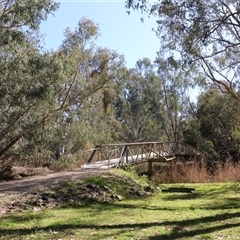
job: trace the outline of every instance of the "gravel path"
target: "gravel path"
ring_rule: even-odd
[[[80,168],[78,169],[70,170],[68,171],[56,172],[48,174],[42,175],[23,178],[19,180],[15,180],[7,182],[0,182],[0,196],[7,193],[12,192],[22,192],[27,191],[48,185],[53,185],[57,184],[62,181],[78,179],[83,179],[88,176],[94,175],[100,173],[107,172],[110,170],[106,169],[88,169]]]

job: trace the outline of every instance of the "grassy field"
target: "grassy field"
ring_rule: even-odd
[[[164,189],[170,187],[192,187],[196,190],[192,193],[164,193],[160,191],[153,196],[148,197],[130,198],[125,198],[121,201],[109,202],[110,203],[87,202],[83,204],[72,203],[63,205],[53,209],[44,209],[40,211],[24,211],[3,216],[0,222],[0,239],[73,239],[95,240],[108,239],[129,239],[133,240],[140,239],[151,239],[149,240],[165,239],[240,239],[240,183],[212,183],[210,184],[164,184],[159,186]],[[102,181],[92,179],[95,184]],[[121,188],[118,186],[118,193],[121,193]],[[102,183],[106,185],[106,178]],[[110,180],[109,186],[113,184]]]

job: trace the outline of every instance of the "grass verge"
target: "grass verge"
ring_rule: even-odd
[[[40,211],[25,211],[3,216],[0,222],[0,239],[65,239],[86,240],[113,239],[126,240],[147,239],[152,240],[171,239],[240,239],[240,183],[223,183],[199,184],[164,184],[160,186],[161,188],[176,187],[188,187],[195,188],[194,193],[164,193],[160,192],[150,197],[129,198],[128,195],[122,201],[104,202],[91,202],[91,204],[73,205],[61,205],[52,209],[44,209]],[[111,178],[107,181],[106,176],[102,179],[98,177],[88,178],[87,182],[93,184],[106,186],[115,188],[117,194],[123,194],[127,191],[116,185],[117,181],[117,177]],[[74,184],[65,184],[63,192],[73,189],[77,190]],[[129,177],[117,171],[117,175],[126,180],[121,185],[128,184]],[[148,183],[143,179],[139,179],[143,186]]]

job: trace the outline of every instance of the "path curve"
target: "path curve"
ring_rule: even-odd
[[[23,178],[19,180],[15,180],[6,182],[0,182],[0,196],[3,194],[14,192],[18,192],[27,191],[29,190],[41,188],[47,185],[55,185],[62,181],[72,180],[79,179],[83,179],[89,176],[104,173],[110,171],[107,169],[89,169],[79,168],[77,169],[59,172],[55,172],[47,174],[35,176],[27,177]]]

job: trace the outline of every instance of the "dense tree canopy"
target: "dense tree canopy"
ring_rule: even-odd
[[[140,60],[136,63],[136,68],[129,70],[121,93],[117,96],[114,107],[115,107],[115,116],[117,120],[121,123],[122,127],[122,141],[127,142],[136,142],[153,140],[158,141],[161,135],[160,130],[161,124],[156,124],[156,115],[158,114],[160,103],[160,84],[161,80],[157,76],[155,71],[154,73],[154,66],[149,59],[145,58],[146,59]]]
[[[55,51],[45,51],[41,45],[42,40],[38,28],[41,21],[47,19],[47,15],[55,11],[59,5],[49,0],[28,1],[0,1],[0,121],[0,162],[17,155],[36,162],[36,165],[52,157],[55,150],[60,147],[70,154],[78,154],[80,150],[104,143],[151,141],[185,141],[212,157],[222,160],[230,156],[237,161],[239,154],[239,100],[239,35],[238,4],[221,1],[194,0],[188,1],[162,1],[149,5],[143,0],[126,1],[128,8],[139,8],[157,17],[157,34],[162,41],[154,63],[146,57],[137,61],[135,68],[127,69],[124,62],[124,57],[113,50],[96,46],[96,39],[100,33],[98,25],[86,18],[82,18],[77,24],[75,29],[67,28],[64,33],[64,39],[60,47]],[[189,93],[196,84],[200,83],[206,86],[210,79],[216,85],[202,95],[194,105],[190,100]]]
[[[33,31],[38,28],[40,21],[45,19],[49,13],[57,9],[57,4],[51,1],[41,0],[36,1],[0,1],[0,49],[1,53],[0,58],[0,91],[1,107],[0,154],[0,158],[14,145],[21,139],[30,135],[37,128],[44,123],[49,111],[46,107],[51,105],[54,100],[55,93],[56,91],[53,86],[59,77],[59,67],[55,58],[48,53],[44,54],[40,54],[39,50],[37,32]]]
[[[189,123],[187,127],[184,132],[185,137],[185,141],[192,144],[202,152],[206,153],[209,159],[217,161],[219,160],[224,161],[227,159],[231,158],[235,161],[238,161],[239,157],[240,132],[239,125],[240,120],[238,112],[239,112],[239,102],[228,95],[221,93],[216,87],[212,87],[210,90],[202,94],[199,99],[198,105],[195,116]]]
[[[59,49],[54,52],[43,51],[40,45],[41,41],[37,29],[41,20],[45,20],[48,14],[57,9],[57,4],[50,1],[2,1],[0,7],[1,18],[0,35],[0,48],[1,52],[0,67],[1,76],[0,81],[1,115],[0,144],[0,159],[4,159],[13,154],[25,153],[30,156],[41,149],[47,149],[53,151],[56,147],[65,143],[69,133],[74,132],[69,124],[77,121],[80,125],[89,125],[91,130],[92,119],[81,111],[90,105],[85,101],[92,102],[92,96],[108,85],[118,84],[121,79],[121,69],[123,69],[123,58],[114,51],[96,47],[93,42],[99,34],[98,26],[90,20],[84,18],[80,20],[75,30],[65,29],[65,39]],[[78,149],[88,140],[82,139]],[[68,149],[73,148],[77,143],[71,143]]]
[[[239,58],[240,34],[239,36],[240,22],[239,18],[240,8],[238,1],[216,0],[212,1],[204,0],[192,0],[188,1],[178,0],[160,0],[155,3],[150,3],[144,0],[126,0],[126,7],[130,9],[140,9],[156,17],[157,26],[155,30],[158,36],[161,40],[161,48],[168,52],[179,53],[178,57],[180,56],[183,64],[186,66],[195,64],[202,75],[216,84],[223,92],[228,92],[239,101],[239,96],[236,94],[239,90],[239,68],[240,70]]]
[[[182,129],[184,121],[189,117],[187,115],[189,106],[188,93],[187,91],[191,86],[188,81],[187,77],[181,70],[177,63],[176,65],[169,62],[169,59],[165,60],[159,56],[153,64],[149,59],[145,58],[136,62],[136,68],[129,70],[128,76],[123,88],[123,92],[120,94],[115,102],[115,117],[121,124],[123,128],[123,139],[130,142],[149,141],[169,141],[178,142],[182,140]]]

